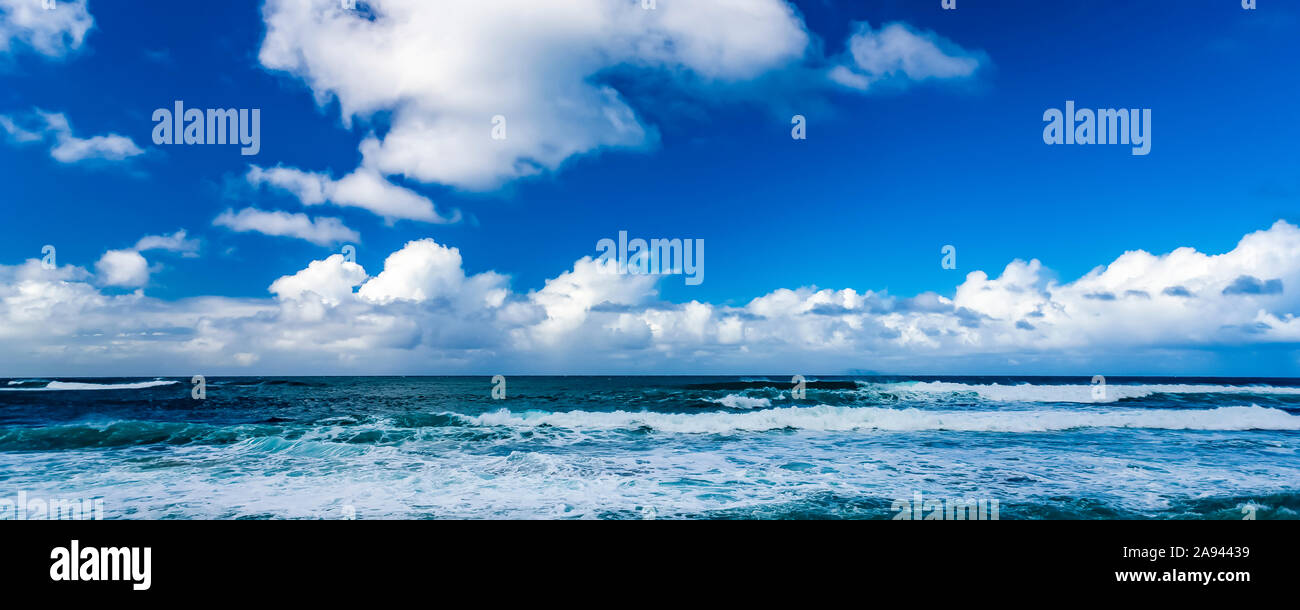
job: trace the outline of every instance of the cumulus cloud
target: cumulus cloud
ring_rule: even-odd
[[[547,281],[542,289],[531,295],[530,301],[540,309],[541,318],[529,331],[515,336],[527,345],[561,346],[587,323],[597,306],[619,305],[633,306],[645,303],[657,294],[655,287],[658,278],[650,275],[621,275],[609,272],[615,264],[612,260],[601,263],[585,257],[575,263],[573,269]],[[632,332],[648,339],[648,327],[622,324],[634,318],[625,318],[615,323],[619,333]],[[636,311],[628,307],[617,311]]]
[[[326,305],[334,306],[353,296],[353,288],[364,281],[367,276],[363,268],[354,262],[347,262],[341,254],[335,254],[324,260],[311,262],[308,267],[290,276],[281,277],[270,286],[269,291],[283,300],[301,300],[307,297],[315,298]]]
[[[364,5],[365,11],[345,10],[334,0],[269,0],[262,9],[267,31],[258,57],[265,67],[303,80],[321,104],[337,100],[346,124],[384,112],[389,125],[384,135],[370,135],[361,143],[362,166],[330,188],[329,177],[301,171],[272,181],[310,203],[325,201],[366,207],[395,198],[369,195],[398,188],[385,185],[386,176],[401,175],[417,181],[474,190],[493,189],[508,181],[556,169],[567,159],[603,148],[639,149],[655,144],[657,137],[617,90],[602,82],[601,72],[618,67],[666,71],[721,84],[748,79],[802,58],[811,39],[795,9],[783,0],[716,0],[709,2],[661,1],[655,10],[643,10],[639,3],[602,0],[505,0],[489,3],[463,3],[454,8],[421,0],[375,0]],[[395,219],[419,207],[422,220],[430,220],[430,206],[407,200],[398,211],[376,212]]]
[[[109,250],[105,252],[95,264],[96,272],[95,276],[99,284],[106,286],[137,288],[142,287],[148,282],[152,269],[141,252],[153,250],[180,253],[187,257],[197,256],[199,245],[198,239],[188,239],[186,230],[182,229],[168,235],[148,235],[138,240],[134,248]]]
[[[400,301],[421,303],[442,299],[464,311],[481,307],[491,308],[500,307],[506,298],[505,277],[490,271],[469,277],[464,272],[460,253],[457,248],[440,245],[430,238],[410,242],[402,249],[386,258],[382,272],[359,289],[358,296],[371,303],[385,304]]]
[[[987,59],[983,53],[967,50],[932,32],[920,32],[903,23],[890,23],[875,31],[868,23],[862,22],[855,25],[855,30],[848,41],[846,56],[830,70],[829,76],[833,81],[850,88],[865,91],[880,82],[908,82],[935,79],[957,79],[971,77]]]
[[[81,46],[86,34],[93,24],[93,19],[88,11],[87,0],[59,0],[54,10],[46,10],[39,0],[0,0],[0,54],[12,52],[16,47],[25,47],[51,58],[60,58]]]
[[[51,139],[50,156],[61,163],[75,163],[89,160],[122,161],[144,153],[130,138],[113,133],[83,138],[75,135],[66,116],[60,113],[51,113],[36,111],[30,118],[37,124],[33,126],[23,127],[12,116],[0,115],[0,128],[6,132],[11,142],[22,144]]]
[[[778,73],[800,90],[844,86],[865,91],[882,81],[903,82],[970,77],[987,60],[982,52],[965,50],[937,35],[894,22],[878,30],[859,23],[842,57],[826,58],[794,6],[785,0],[660,1],[652,11],[633,1],[585,0],[505,0],[456,6],[421,0],[373,0],[348,11],[333,0],[267,0],[262,10],[266,31],[258,57],[263,67],[303,81],[321,105],[337,102],[345,126],[378,118],[379,128],[362,138],[360,167],[337,181],[326,173],[287,168],[250,171],[248,181],[284,189],[310,206],[326,202],[369,209],[389,220],[455,221],[459,215],[440,216],[425,197],[392,183],[391,176],[467,190],[492,190],[514,180],[557,170],[570,159],[604,149],[645,150],[658,144],[657,127],[647,124],[607,75],[617,72],[653,72],[666,85],[710,92],[709,98],[759,95],[744,85]]]
[[[1221,347],[1284,346],[1300,343],[1299,296],[1286,288],[1300,281],[1300,228],[1282,221],[1244,237],[1229,253],[1207,254],[1185,247],[1160,255],[1135,249],[1073,281],[1059,282],[1039,260],[1013,261],[995,275],[974,270],[947,296],[931,292],[905,298],[871,290],[806,287],[776,290],[738,306],[692,301],[674,304],[659,297],[657,276],[619,275],[586,257],[529,293],[512,290],[508,277],[491,271],[469,273],[458,249],[427,239],[412,241],[388,257],[376,275],[336,254],[274,281],[263,299],[203,297],[165,303],[138,292],[115,296],[99,292],[90,274],[74,266],[43,270],[35,259],[0,271],[0,366],[34,374],[155,374],[239,370],[253,362],[266,374],[509,372],[746,372],[794,369],[828,372],[867,368],[903,371],[942,371],[961,366],[1005,370],[1015,361],[1092,367],[1135,356],[1144,367],[1168,360],[1170,370],[1188,372],[1187,360]],[[99,284],[140,286],[148,267],[134,251],[110,251],[96,268]]]
[[[143,286],[149,279],[149,266],[147,260],[136,250],[109,250],[102,255],[95,265],[98,278],[105,286],[138,287]]]
[[[323,217],[313,218],[301,213],[291,213],[280,211],[265,211],[254,208],[245,208],[237,212],[229,209],[220,214],[213,222],[213,226],[222,226],[237,232],[255,232],[267,235],[298,238],[323,246],[344,242],[355,242],[360,240],[359,233],[345,226],[339,218]]]

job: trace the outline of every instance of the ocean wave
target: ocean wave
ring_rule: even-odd
[[[184,445],[199,443],[227,444],[237,442],[260,433],[279,432],[279,428],[265,427],[239,426],[222,427],[213,425],[166,422],[124,421],[97,423],[68,424],[29,428],[0,428],[0,451],[45,451],[90,448],[121,447],[153,444]]]
[[[708,402],[722,405],[729,408],[738,409],[748,409],[765,408],[771,406],[771,399],[762,397],[752,397],[735,394],[730,394],[720,399],[704,399]]]
[[[544,426],[571,429],[634,429],[647,428],[663,432],[705,434],[766,431],[790,429],[821,431],[853,431],[857,430],[1005,432],[1022,433],[1048,432],[1085,428],[1141,428],[1183,430],[1300,430],[1300,416],[1291,415],[1281,410],[1256,406],[1238,406],[1199,410],[1169,410],[1151,409],[1098,412],[1027,411],[1005,412],[931,411],[912,408],[838,407],[822,405],[813,407],[786,407],[743,413],[720,413],[675,414],[619,411],[611,412],[572,411],[560,413],[533,411],[519,413],[502,410],[477,416],[448,414],[476,425],[532,428]]]
[[[75,382],[51,381],[43,387],[21,388],[0,388],[0,391],[62,391],[143,389],[180,383],[175,380],[153,380],[155,381],[135,382],[112,384],[107,384]],[[11,380],[10,384],[15,385]]]
[[[1103,403],[1150,396],[1157,394],[1233,394],[1256,395],[1300,395],[1300,387],[1264,386],[1233,386],[1198,384],[1105,385],[1104,397],[1093,398],[1093,391],[1096,386],[1082,384],[1042,385],[1026,384],[1010,385],[990,384],[984,385],[937,381],[933,382],[909,382],[885,384],[864,384],[860,389],[869,390],[881,389],[902,394],[917,394],[927,396],[939,394],[975,394],[986,400],[1001,402],[1052,402],[1075,403]]]
[[[129,420],[73,423],[38,427],[22,427],[0,428],[0,451],[55,451],[94,448],[117,448],[150,445],[180,446],[203,445],[232,445],[270,452],[291,448],[298,450],[310,446],[365,446],[396,445],[433,435],[449,438],[459,433],[459,440],[485,439],[494,436],[483,434],[481,429],[466,429],[460,420],[434,415],[414,425],[402,425],[407,422],[384,420],[361,424],[342,418],[319,422],[311,426],[295,425],[287,420],[222,425],[218,424]]]

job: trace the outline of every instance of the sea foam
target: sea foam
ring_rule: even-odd
[[[0,391],[65,391],[88,390],[111,390],[142,389],[170,385],[178,383],[174,380],[156,380],[152,381],[115,384],[106,384],[75,382],[52,381],[43,387],[25,388],[0,388]]]
[[[1093,391],[1096,386],[1080,384],[1045,385],[1025,384],[1011,385],[989,384],[985,385],[935,381],[937,382],[912,382],[885,384],[867,384],[863,387],[906,394],[910,393],[926,395],[973,393],[986,400],[1001,402],[1044,402],[1097,403],[1144,397],[1156,394],[1239,394],[1272,395],[1277,394],[1300,395],[1300,387],[1258,386],[1234,386],[1199,384],[1165,384],[1131,385],[1115,384],[1105,385],[1104,396],[1093,398]]]
[[[752,397],[736,394],[730,394],[720,399],[704,399],[708,402],[719,404],[726,407],[736,409],[748,409],[765,408],[771,406],[771,399],[762,397]]]
[[[645,428],[672,433],[712,433],[757,432],[786,429],[825,431],[879,430],[886,431],[920,431],[931,430],[1034,433],[1084,428],[1141,428],[1183,430],[1300,430],[1300,418],[1280,410],[1252,405],[1196,410],[1148,409],[1099,412],[1062,411],[1019,411],[985,412],[840,407],[821,405],[812,407],[791,407],[768,409],[745,413],[714,412],[690,414],[615,411],[611,412],[572,411],[559,413],[536,411],[518,413],[502,410],[477,416],[449,415],[477,425],[521,427],[551,426],[570,429],[632,429]]]

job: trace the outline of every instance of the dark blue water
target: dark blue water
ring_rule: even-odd
[[[207,378],[205,399],[193,399],[190,379],[0,379],[0,502],[24,498],[102,499],[106,518],[895,518],[912,499],[997,501],[999,518],[1296,518],[1300,507],[1300,379],[1109,378],[1103,392],[1086,378],[821,377],[810,380],[801,399],[787,377],[509,377],[499,400],[488,377],[328,377],[324,378]]]

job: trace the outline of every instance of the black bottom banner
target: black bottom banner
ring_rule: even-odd
[[[1295,579],[1297,526],[1291,523],[1243,522],[738,522],[414,522],[380,521],[283,522],[31,521],[0,524],[5,547],[0,564],[6,594],[26,593],[35,600],[85,597],[159,603],[244,599],[331,600],[431,594],[450,586],[494,599],[528,601],[532,595],[589,597],[596,592],[587,585],[631,587],[643,598],[693,595],[737,602],[744,598],[810,600],[839,591],[936,595],[988,594],[990,600],[1015,600],[1047,586],[1075,598],[1240,596],[1283,590]]]

